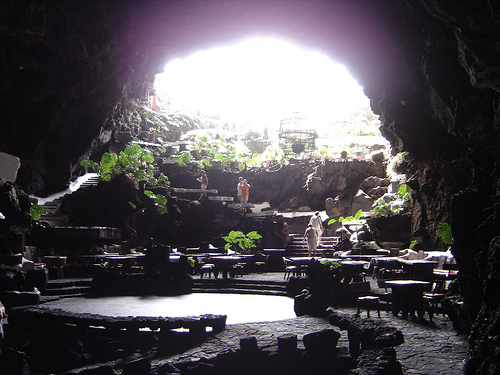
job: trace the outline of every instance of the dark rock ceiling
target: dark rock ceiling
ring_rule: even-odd
[[[500,65],[500,3],[492,0],[434,0],[268,1],[217,1],[197,0],[175,1],[140,1],[6,0],[0,4],[0,150],[19,156],[23,160],[18,182],[27,192],[48,193],[64,188],[73,173],[78,173],[78,160],[97,154],[113,143],[113,131],[142,120],[136,108],[145,97],[155,74],[161,71],[168,59],[182,57],[200,49],[213,47],[249,36],[266,35],[282,37],[305,47],[318,50],[345,65],[364,88],[374,111],[381,116],[383,132],[397,151],[410,151],[409,181],[415,191],[412,224],[416,235],[432,235],[434,226],[439,221],[451,221],[455,239],[453,250],[463,271],[462,284],[470,321],[474,323],[467,372],[473,374],[487,373],[499,365],[494,343],[486,340],[500,328],[498,321],[499,301],[494,292],[499,287],[498,252],[500,225],[499,115]]]

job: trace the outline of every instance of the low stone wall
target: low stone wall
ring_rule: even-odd
[[[221,350],[216,345],[201,357],[169,360],[169,353],[181,353],[189,347],[199,345],[207,338],[206,327],[212,327],[213,339],[217,340],[217,333],[225,328],[226,315],[207,315],[179,318],[145,317],[109,317],[92,314],[80,314],[38,307],[19,307],[12,309],[9,326],[17,327],[16,333],[38,338],[30,341],[48,347],[38,346],[33,353],[42,352],[45,366],[58,360],[66,367],[30,369],[69,374],[109,373],[114,374],[237,374],[329,374],[333,372],[338,375],[371,374],[402,375],[401,364],[397,361],[395,347],[405,341],[400,330],[357,317],[328,310],[330,324],[348,332],[349,348],[337,345],[342,334],[335,327],[311,331],[300,338],[296,333],[276,333],[276,345],[259,346],[259,333],[255,330],[255,336],[242,333],[239,339],[239,347]],[[129,348],[119,352],[116,357],[101,356],[102,361],[69,360],[64,350],[54,351],[53,341],[65,346],[65,337],[70,337],[86,346],[97,341],[89,336],[101,335],[101,345],[115,345],[110,337],[129,340]],[[148,347],[140,347],[144,337],[139,334],[140,327],[160,331],[159,340],[150,342]],[[176,328],[186,328],[190,331],[180,340],[171,336]],[[175,351],[161,351],[161,343],[168,340],[172,341],[164,345]],[[100,333],[87,333],[93,327],[101,327]],[[83,340],[86,333],[89,338],[90,344]],[[62,329],[68,331],[68,336],[61,335]],[[302,339],[303,348],[297,344]],[[128,349],[131,354],[126,356]]]
[[[137,331],[142,328],[148,328],[153,331],[160,330],[162,333],[170,330],[182,328],[189,329],[190,333],[203,334],[209,326],[216,332],[224,329],[227,316],[208,314],[198,316],[186,317],[152,317],[140,316],[114,317],[85,313],[75,313],[69,312],[59,309],[53,309],[41,307],[28,306],[12,308],[9,317],[9,323],[23,325],[28,321],[30,325],[35,323],[46,327],[52,325],[74,325],[86,330],[89,327],[102,327],[109,330],[126,330],[130,332]]]

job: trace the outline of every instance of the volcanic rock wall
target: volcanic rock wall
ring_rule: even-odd
[[[498,331],[499,299],[494,295],[499,286],[498,261],[500,196],[499,78],[500,4],[490,0],[458,0],[324,1],[320,0],[232,1],[140,1],[6,0],[0,6],[0,70],[2,77],[0,89],[0,151],[21,157],[22,165],[17,182],[28,192],[42,194],[60,190],[78,170],[78,159],[98,154],[114,142],[115,133],[143,120],[141,111],[136,109],[146,96],[155,75],[169,58],[182,57],[201,48],[211,47],[257,34],[280,36],[305,47],[314,48],[345,64],[364,89],[375,112],[381,116],[383,132],[397,151],[410,151],[409,182],[414,190],[412,226],[416,237],[435,239],[434,226],[442,220],[452,224],[454,239],[453,251],[460,266],[462,288],[472,327],[470,358],[467,363],[467,373],[481,374],[498,367],[500,361],[495,351],[496,342],[487,339]]]

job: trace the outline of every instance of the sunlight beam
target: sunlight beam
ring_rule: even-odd
[[[219,116],[224,120],[261,130],[266,126],[270,129],[277,128],[282,117],[294,112],[299,112],[310,119],[324,133],[328,126],[337,121],[343,121],[354,112],[370,105],[362,88],[349,74],[345,67],[316,52],[306,50],[277,39],[247,39],[235,45],[205,50],[182,60],[177,59],[168,63],[163,74],[157,75],[155,85],[158,95],[175,110],[210,116]]]

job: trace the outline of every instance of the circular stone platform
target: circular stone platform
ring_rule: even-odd
[[[59,309],[75,313],[87,313],[115,317],[138,316],[186,317],[207,314],[222,314],[227,315],[226,324],[236,324],[275,321],[295,318],[294,307],[294,299],[290,297],[243,294],[192,293],[178,296],[121,296],[90,298],[68,298],[44,303],[42,307]]]

